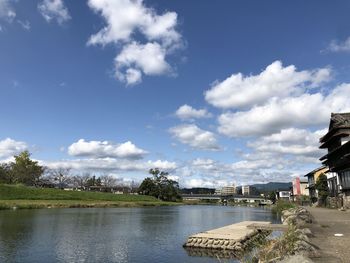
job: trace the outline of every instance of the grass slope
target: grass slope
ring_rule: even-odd
[[[120,195],[108,193],[95,192],[75,191],[66,191],[58,189],[41,188],[37,188],[27,187],[19,185],[0,185],[0,200],[17,200],[21,199],[28,200],[85,200],[118,201],[159,201],[155,198],[150,196],[138,195]]]
[[[20,208],[35,208],[58,207],[119,207],[148,206],[170,205],[174,203],[160,201],[154,197],[141,195],[118,195],[109,193],[74,191],[67,191],[56,189],[38,188],[28,187],[20,185],[0,185],[0,209],[12,209],[13,207]]]

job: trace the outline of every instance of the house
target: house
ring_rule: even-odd
[[[331,186],[334,194],[338,193],[342,200],[344,207],[350,208],[350,113],[332,113],[331,116],[328,133],[319,139],[321,144],[320,148],[329,150],[327,154],[320,158],[323,164],[328,166],[330,172],[336,174],[329,178],[329,183]]]
[[[276,191],[276,199],[290,201],[291,195],[291,191]]]
[[[300,179],[301,178],[297,177],[292,180],[293,189],[292,187],[293,191],[292,192],[293,200],[296,201],[302,197],[303,196],[309,196],[308,181],[307,179]]]
[[[319,176],[328,172],[328,167],[324,166],[317,168],[305,175],[304,177],[307,177],[309,194],[310,197],[312,202],[316,202],[318,197],[318,193],[315,187],[315,185]]]

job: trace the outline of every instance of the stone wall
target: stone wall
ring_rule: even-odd
[[[347,195],[345,194],[343,194],[343,207],[347,209],[350,209],[350,193],[347,193]]]
[[[190,237],[189,237],[187,241],[183,246],[186,248],[193,248],[210,249],[225,250],[229,250],[239,252],[241,252],[248,248],[251,244],[258,241],[259,239],[264,238],[272,232],[268,230],[264,230],[258,229],[260,230],[255,230],[251,233],[246,235],[243,239],[239,240],[235,240],[215,238]]]

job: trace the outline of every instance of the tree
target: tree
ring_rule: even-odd
[[[41,175],[43,174],[44,170],[45,169],[41,166],[37,164],[39,163],[30,159],[30,153],[27,151],[23,151],[18,155],[14,156],[15,160],[15,161],[10,163],[10,167],[11,169],[10,171],[13,183],[24,183],[22,184],[33,186],[37,184]]]
[[[116,178],[110,175],[103,174],[105,175],[101,175],[100,178],[101,184],[106,187],[111,187],[116,186],[117,182]]]
[[[84,173],[80,175],[76,175],[72,177],[72,182],[76,188],[84,189],[87,185],[88,182],[91,177],[90,173]]]
[[[168,178],[168,173],[161,171],[157,168],[153,169],[149,169],[149,173],[153,175],[153,178],[149,177],[145,178],[139,187],[139,191],[141,194],[150,195],[162,200],[167,201],[175,201],[181,198],[179,192],[179,186],[177,182]]]
[[[315,187],[318,192],[319,202],[320,205],[324,205],[326,204],[326,200],[329,194],[329,190],[327,181],[327,177],[323,172],[317,179],[315,186]]]
[[[58,168],[54,169],[48,169],[47,174],[48,174],[47,178],[50,182],[55,183],[57,183],[59,188],[62,189],[63,189],[65,185],[72,182],[72,179],[70,175],[70,168]]]
[[[268,199],[272,201],[272,203],[275,203],[276,201],[276,193],[274,191],[270,191],[272,192],[269,192]]]
[[[5,183],[9,184],[13,183],[10,171],[10,165],[6,163],[2,163],[1,165],[0,163],[0,183]]]

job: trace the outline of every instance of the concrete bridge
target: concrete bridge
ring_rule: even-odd
[[[206,194],[183,194],[181,195],[184,200],[216,200],[219,202],[223,202],[223,203],[228,201],[231,200],[235,202],[260,203],[258,204],[268,204],[271,202],[265,198],[261,196],[253,195],[226,195]]]

